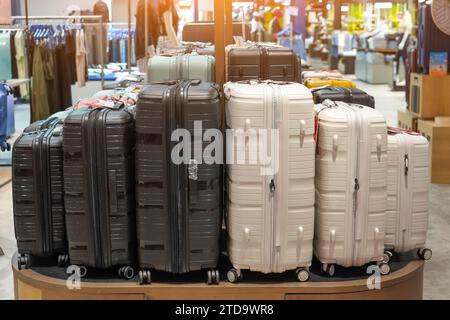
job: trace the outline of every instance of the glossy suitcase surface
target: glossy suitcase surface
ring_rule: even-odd
[[[252,44],[243,46],[234,45],[226,47],[226,81],[235,82],[243,80],[255,80],[253,79],[265,80],[301,82],[301,63],[299,57],[290,49],[278,46],[271,46],[264,44]]]
[[[253,164],[248,161],[227,166],[227,210],[227,228],[229,236],[228,247],[231,261],[236,270],[229,271],[229,281],[235,282],[242,268],[265,273],[280,272],[300,268],[297,273],[300,280],[305,282],[308,278],[308,269],[311,264],[313,251],[314,215],[314,152],[314,109],[311,93],[303,85],[295,83],[250,82],[230,83],[225,85],[227,123],[227,127],[238,130],[278,130],[279,136],[279,152],[270,151],[270,157],[279,159],[279,170],[262,174],[263,164]],[[236,153],[240,149],[250,153],[249,142],[243,146],[235,145],[232,150]],[[269,150],[273,141],[268,140]],[[272,137],[270,131],[266,135]],[[227,149],[231,148],[228,141]]]
[[[388,135],[388,195],[386,236],[385,247],[393,250],[396,252],[406,252],[411,250],[424,248],[426,242],[428,225],[429,197],[429,186],[430,182],[429,169],[429,147],[427,139],[419,134],[411,133],[398,129]]]
[[[356,88],[356,85],[352,82],[350,80],[340,79],[325,78],[319,79],[315,78],[317,79],[307,79],[304,83],[306,87],[311,89],[315,88],[326,87],[324,86],[339,87]]]
[[[200,55],[196,53],[191,54],[171,56],[155,56],[149,60],[148,69],[148,83],[154,83],[165,82],[175,80],[200,80],[204,82],[213,82],[215,78],[215,60],[213,56]]]
[[[139,262],[142,269],[154,269],[179,274],[197,270],[216,268],[219,256],[219,240],[222,221],[222,196],[223,190],[222,165],[218,164],[209,165],[194,158],[194,140],[192,140],[192,153],[188,163],[176,164],[171,159],[172,150],[179,143],[171,141],[171,136],[175,129],[185,128],[194,139],[195,123],[200,121],[202,128],[196,130],[197,134],[203,134],[210,129],[220,130],[222,126],[222,110],[218,85],[196,81],[182,81],[169,84],[150,85],[141,92],[137,108],[136,124],[137,134],[136,168],[137,198],[137,222]],[[203,141],[203,149],[211,143]]]
[[[386,215],[387,183],[387,129],[385,120],[379,112],[371,108],[339,102],[334,103],[329,101],[324,105],[317,105],[316,110],[318,121],[318,153],[316,159],[316,223],[314,249],[316,256],[322,263],[322,269],[330,274],[334,273],[334,263],[345,267],[362,266],[371,262],[379,262],[383,261]]]
[[[374,97],[359,89],[354,88],[338,87],[325,87],[313,91],[314,101],[317,105],[321,103],[328,99],[334,101],[339,101],[352,104],[358,104],[367,106],[375,109],[375,102]]]
[[[422,73],[427,74],[429,73],[430,56],[430,52],[446,52],[450,55],[450,36],[442,32],[436,25],[433,20],[431,12],[431,5],[427,4],[422,4],[419,9],[418,18],[418,40],[417,44],[418,48],[417,61],[418,66],[422,71]]]
[[[109,268],[120,265],[129,265],[133,262],[134,252],[135,225],[133,192],[134,184],[133,166],[135,133],[132,115],[122,108],[109,108],[99,109],[84,107],[72,112],[65,120],[63,144],[64,150],[64,179],[67,233],[68,237],[70,263],[95,268]]]
[[[13,197],[15,230],[19,254],[44,257],[67,253],[67,246],[64,213],[63,188],[63,161],[62,138],[62,121],[57,118],[53,117],[45,121],[40,121],[29,126],[17,140],[13,149]],[[24,267],[32,261],[19,262],[20,267]]]

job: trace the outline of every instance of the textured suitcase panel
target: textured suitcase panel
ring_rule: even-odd
[[[57,124],[59,120],[51,119],[42,129],[43,121],[32,125],[24,131],[15,144],[13,151],[13,194],[15,229],[19,253],[40,256],[48,256],[67,252],[67,247],[64,213],[63,190],[63,174],[62,170],[63,164],[62,138],[61,134],[62,124]]]
[[[367,106],[375,109],[375,101],[374,97],[359,89],[354,88],[338,87],[327,87],[313,91],[314,101],[317,105],[321,103],[328,99],[332,101],[339,101],[352,104],[358,104]]]
[[[170,57],[166,56],[155,56],[149,60],[148,71],[148,83],[157,83],[176,80],[200,80],[206,82],[210,82],[214,81],[215,67],[214,69],[215,61],[213,56],[200,55],[193,53],[194,54],[178,55]]]
[[[316,218],[314,252],[322,263],[342,265],[346,267],[363,265],[372,261],[382,261],[385,233],[386,199],[387,195],[386,186],[387,152],[386,123],[381,114],[374,110],[366,107],[352,106],[340,102],[332,107],[324,108],[319,105],[317,109],[319,119],[318,152],[316,163]],[[357,188],[356,179],[358,179],[359,187]]]
[[[263,45],[250,45],[246,47],[230,46],[226,47],[226,81],[233,82],[258,79],[263,80],[286,81],[301,82],[301,65],[298,56],[290,49],[282,47],[271,47]]]
[[[183,91],[187,94],[185,101],[181,96],[181,91],[189,82],[182,82],[169,85],[150,85],[142,91],[137,109],[136,121],[138,140],[136,155],[137,203],[139,255],[140,266],[177,273],[181,273],[208,268],[216,267],[219,254],[219,238],[222,219],[222,165],[198,164],[197,181],[188,178],[188,167],[185,163],[177,166],[171,162],[171,152],[176,143],[170,141],[173,130],[179,127],[188,130],[194,139],[194,121],[201,121],[203,133],[209,129],[220,129],[222,125],[222,113],[217,87],[209,83],[193,84]],[[192,140],[192,152],[194,152],[194,140]],[[176,202],[181,205],[177,211]],[[204,143],[204,148],[210,143]]]
[[[134,202],[133,193],[134,181],[132,172],[134,141],[134,125],[132,117],[129,113],[123,110],[96,110],[89,108],[83,108],[73,112],[66,120],[64,128],[64,172],[66,215],[70,259],[71,263],[100,268],[107,268],[117,265],[131,264],[134,256],[133,248],[134,234]]]
[[[388,135],[388,194],[386,235],[385,246],[397,252],[405,252],[424,247],[426,242],[428,223],[429,197],[429,164],[428,143],[425,137],[403,133]]]
[[[282,85],[256,84],[238,84],[228,83],[225,88],[227,99],[227,127],[234,129],[271,129],[271,114],[277,113],[281,116],[275,122],[280,134],[280,171],[272,177],[261,175],[261,164],[235,164],[227,166],[227,224],[229,236],[229,250],[230,258],[235,268],[265,272],[282,272],[300,267],[309,267],[312,259],[312,245],[314,225],[314,155],[313,122],[313,104],[310,92],[302,85],[293,83]],[[272,178],[276,186],[275,195],[271,195],[269,188]],[[243,146],[234,145],[235,154]],[[277,97],[277,106],[272,106],[272,100]],[[274,207],[273,211],[269,208],[270,202]],[[248,153],[248,144],[245,148]],[[277,108],[278,113],[272,109]]]

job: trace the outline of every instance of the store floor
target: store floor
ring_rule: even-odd
[[[428,241],[428,245],[433,251],[433,257],[431,261],[426,262],[424,286],[424,299],[450,299],[450,209],[450,186],[444,186],[432,185],[430,195],[430,223]],[[0,299],[14,299],[12,275],[10,263],[11,258],[16,250],[14,233],[12,203],[11,200],[11,185],[10,183],[0,188],[0,246],[6,255],[0,257]],[[376,108],[386,116],[389,125],[395,126],[397,122],[397,110],[405,108],[404,92],[392,92],[387,85],[374,85],[358,82],[358,87],[368,92],[374,96],[376,100]],[[16,122],[24,121],[23,117],[26,117],[26,112],[17,110],[17,114]]]

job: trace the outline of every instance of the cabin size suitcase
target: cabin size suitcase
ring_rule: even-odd
[[[323,105],[316,105],[316,115],[318,123],[316,169],[316,219],[314,249],[316,256],[322,264],[322,270],[332,277],[335,272],[335,264],[347,267],[357,267],[373,262],[379,263],[381,274],[387,274],[390,270],[389,265],[383,262],[386,216],[387,182],[387,131],[386,122],[381,113],[373,109],[358,105],[351,105],[341,102],[333,102],[326,100]]]
[[[62,266],[68,263],[66,234],[64,213],[63,174],[62,120],[53,116],[47,120],[34,123],[25,129],[14,145],[12,157],[13,187],[13,206],[15,231],[19,255],[17,263],[20,270],[31,266],[33,257],[50,257],[58,255],[58,264]]]
[[[215,79],[215,58],[212,56],[200,55],[196,53],[191,54],[171,56],[155,56],[149,60],[148,67],[148,83],[156,83],[177,80],[200,80],[204,82],[213,82]]]
[[[431,10],[431,5],[427,4],[422,4],[419,9],[418,20],[418,40],[417,45],[418,49],[417,56],[418,60],[417,62],[419,70],[420,68],[423,74],[429,74],[430,52],[446,52],[450,54],[450,36],[441,31],[436,25],[433,20]]]
[[[335,87],[339,87],[356,88],[356,86],[352,81],[344,79],[322,78],[316,78],[312,79],[307,79],[304,83],[305,86],[310,89],[319,88],[328,86]]]
[[[237,144],[232,144],[232,138],[227,133],[227,158],[231,157],[232,163],[227,165],[226,208],[229,256],[234,268],[228,272],[228,281],[237,283],[242,277],[242,269],[266,273],[279,273],[295,269],[298,281],[308,281],[313,251],[314,215],[314,156],[315,152],[314,135],[314,109],[312,95],[303,85],[296,83],[265,81],[267,82],[250,82],[229,83],[225,85],[227,126],[235,132],[247,135],[237,139]],[[260,160],[255,162],[249,160],[259,151]],[[270,147],[279,145],[278,150]],[[259,144],[251,138],[258,138]],[[266,157],[261,158],[261,150]],[[251,149],[256,145],[258,149]]]
[[[300,58],[290,49],[279,46],[262,43],[246,43],[244,46],[232,45],[226,47],[226,81],[235,82],[245,80],[255,80],[253,79],[265,80],[301,82],[301,65]]]
[[[219,89],[217,85],[194,80],[151,85],[143,89],[139,98],[136,117],[137,143],[136,157],[137,209],[137,232],[140,270],[139,279],[141,284],[151,284],[151,269],[180,274],[207,269],[208,284],[219,283],[219,274],[216,270],[220,252],[219,245],[222,222],[223,174],[222,161],[211,163],[212,158],[208,156],[206,151],[211,142],[207,135],[219,134],[222,127],[222,110]],[[173,154],[179,155],[175,148],[179,143],[171,140],[172,135],[182,134],[184,142],[192,142],[183,152],[184,161],[175,161]],[[223,147],[219,142],[222,138],[214,136],[214,141],[219,144],[215,153],[219,157],[223,152]],[[206,154],[202,160],[203,149]],[[195,155],[199,150],[201,155]]]
[[[323,103],[326,99],[333,101],[339,101],[351,104],[358,104],[367,106],[375,109],[375,101],[374,97],[359,89],[354,88],[340,87],[327,87],[323,88],[320,88],[316,90],[312,90],[315,104]]]
[[[388,186],[387,219],[385,245],[386,249],[401,253],[416,250],[419,257],[425,260],[429,260],[433,254],[430,249],[425,248],[428,226],[429,198],[430,171],[429,164],[429,144],[426,138],[415,132],[394,128],[389,128],[388,143]],[[392,256],[391,251],[385,251],[385,261],[389,261]]]
[[[108,269],[120,265],[119,275],[128,279],[134,277],[134,271],[131,266],[135,260],[135,238],[134,177],[133,170],[135,137],[133,116],[124,109],[122,104],[115,104],[105,102],[103,106],[89,107],[82,107],[73,111],[65,120],[63,141],[64,155],[64,178],[66,221],[70,263],[77,265],[101,269]]]

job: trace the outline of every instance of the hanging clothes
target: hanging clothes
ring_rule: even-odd
[[[136,60],[140,60],[146,56],[145,39],[145,30],[147,27],[148,33],[148,45],[156,48],[160,32],[160,22],[157,14],[158,12],[158,2],[154,1],[148,1],[148,8],[147,12],[148,22],[147,26],[145,26],[145,0],[139,0],[137,7],[136,21],[135,44],[135,50]]]
[[[8,32],[0,32],[0,81],[3,81],[7,80],[12,79],[12,71],[11,50],[11,44],[10,33]]]
[[[33,75],[32,80],[33,94],[32,98],[33,103],[32,112],[32,122],[39,120],[48,118],[50,114],[50,109],[48,101],[47,81],[44,69],[44,62],[42,58],[43,54],[43,49],[41,46],[37,46],[34,48],[33,59]]]
[[[29,68],[28,65],[28,61],[26,51],[26,34],[22,31],[18,31],[15,36],[15,57],[17,66],[18,78],[20,79],[24,79],[28,78],[28,72]],[[29,99],[30,94],[29,91],[29,87],[26,83],[20,86],[20,96],[24,99]]]
[[[84,87],[86,84],[86,54],[85,37],[84,30],[81,29],[76,31],[76,65],[77,83],[79,87]]]

